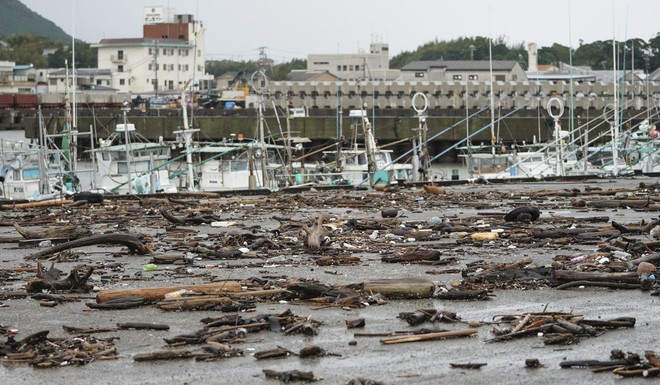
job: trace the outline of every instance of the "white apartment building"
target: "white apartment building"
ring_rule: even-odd
[[[213,77],[205,73],[204,30],[201,21],[195,21],[192,15],[167,15],[162,7],[145,7],[145,23],[143,27],[143,38],[104,39],[92,46],[98,49],[98,68],[111,69],[112,77],[110,86],[121,92],[149,94],[160,92],[179,92],[188,82],[193,82],[196,89],[206,89]]]

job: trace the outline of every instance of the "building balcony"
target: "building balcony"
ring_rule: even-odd
[[[118,55],[111,55],[110,57],[110,61],[113,63],[126,63],[127,61],[127,55],[125,54],[120,56]]]

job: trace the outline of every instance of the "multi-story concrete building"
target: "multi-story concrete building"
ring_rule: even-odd
[[[171,17],[163,12],[163,7],[146,7],[145,12],[145,23],[143,27],[143,38],[104,39],[94,45],[98,50],[98,67],[102,69],[110,69],[112,73],[111,87],[123,92],[148,94],[162,92],[177,92],[191,80],[197,89],[206,89],[213,78],[205,73],[204,29],[201,22],[194,20],[193,15],[175,15]]]
[[[399,75],[399,70],[389,70],[389,44],[382,43],[371,43],[369,54],[360,49],[357,54],[309,54],[307,58],[307,70],[292,71],[295,78],[295,72],[319,73],[317,74],[328,73],[339,79],[349,81],[360,80],[391,80],[396,79]]]

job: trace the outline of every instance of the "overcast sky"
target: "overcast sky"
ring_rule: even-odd
[[[254,60],[258,57],[258,47],[266,47],[266,54],[277,62],[306,57],[310,53],[354,53],[361,48],[367,50],[372,41],[389,42],[391,57],[403,51],[411,51],[428,41],[480,36],[505,37],[509,44],[535,42],[540,46],[548,46],[555,42],[563,45],[577,47],[581,38],[586,44],[598,40],[637,38],[648,40],[660,32],[660,0],[461,0],[457,1],[423,0],[406,1],[402,0],[250,0],[236,1],[214,0],[20,0],[32,10],[53,21],[68,33],[72,35],[75,15],[75,37],[94,44],[103,38],[141,37],[145,6],[164,6],[184,14],[193,14],[206,27],[206,53],[208,59]]]

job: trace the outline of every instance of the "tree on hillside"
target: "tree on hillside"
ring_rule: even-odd
[[[427,43],[419,47],[416,51],[412,52],[407,51],[393,57],[390,61],[390,68],[399,69],[412,61],[420,60],[424,61],[431,60],[489,60],[490,44],[489,38],[476,36],[478,37],[460,38],[448,41],[436,41]],[[526,68],[527,56],[523,43],[509,47],[504,37],[499,37],[492,40],[492,52],[493,60],[518,60],[523,68]]]
[[[43,55],[43,50],[47,48],[58,48],[62,46],[62,43],[48,38],[21,33],[3,37],[1,38],[12,46],[12,50],[4,50],[0,51],[0,60],[12,61],[18,64],[31,64],[35,67],[40,68],[46,68],[47,60]]]
[[[76,68],[97,68],[98,64],[97,48],[92,48],[90,44],[76,39],[75,46],[75,50]],[[72,50],[70,46],[66,46],[59,49],[53,54],[48,57],[48,68],[61,68],[65,67],[65,60],[68,61],[68,66],[72,67]]]

